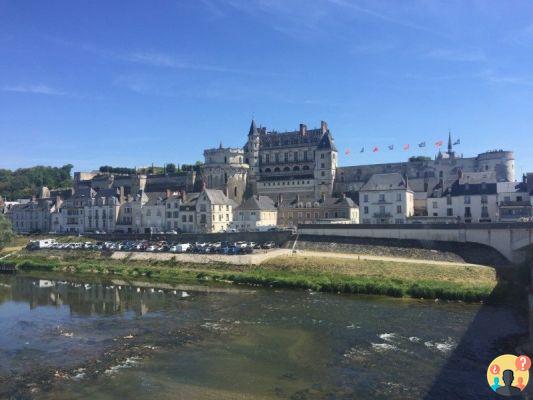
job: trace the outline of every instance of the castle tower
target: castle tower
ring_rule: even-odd
[[[245,194],[248,171],[248,166],[244,161],[244,153],[242,149],[236,148],[226,148],[218,146],[220,148],[204,150],[204,155],[205,161],[201,168],[202,176],[202,180],[208,189],[219,189],[224,191],[228,197],[240,204]]]
[[[249,172],[247,180],[247,190],[248,194],[257,193],[257,181],[259,177],[259,160],[260,138],[260,134],[255,122],[256,121],[252,119],[248,135],[248,139],[246,144],[244,147],[244,161],[249,167]]]
[[[329,196],[332,194],[337,165],[337,150],[332,137],[327,126],[323,124],[322,128],[324,132],[315,152],[315,167],[314,171],[315,185],[315,197],[319,198],[325,195]]]

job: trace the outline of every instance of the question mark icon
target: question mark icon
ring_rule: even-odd
[[[490,368],[491,373],[494,375],[498,375],[500,371],[500,369],[499,365],[495,364],[493,364]]]
[[[531,366],[531,360],[528,356],[524,355],[519,355],[521,356],[518,356],[515,362],[515,365],[518,371],[526,371],[527,369],[528,371]]]

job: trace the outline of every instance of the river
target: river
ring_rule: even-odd
[[[526,321],[514,310],[507,307],[382,297],[328,294],[305,291],[252,288],[246,286],[160,285],[150,283],[56,277],[0,276],[0,398],[86,399],[354,399],[486,398],[491,395],[484,377],[486,365],[510,339],[527,332]]]

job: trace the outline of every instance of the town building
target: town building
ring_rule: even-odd
[[[276,228],[278,211],[274,202],[269,196],[252,195],[234,210],[234,216],[232,225],[232,229],[239,231],[266,231],[270,229]]]
[[[237,203],[236,203],[225,195],[222,190],[210,189],[204,189],[197,198],[196,203],[196,233],[210,233],[223,232],[228,230],[233,220],[233,210],[237,207]]]
[[[84,210],[83,214],[84,218],[84,232],[106,232],[110,233],[115,232],[118,219],[121,202],[124,200],[124,195],[120,190],[108,189],[104,189],[95,193],[95,195],[87,199],[84,203]]]
[[[504,222],[523,222],[532,221],[533,213],[532,209],[531,194],[528,190],[527,181],[527,177],[524,176],[524,182],[501,182],[497,183],[497,200],[499,221]]]
[[[48,198],[40,199],[34,198],[30,201],[16,204],[13,204],[7,211],[6,216],[11,222],[13,231],[16,233],[47,233],[51,231],[51,214],[54,213],[61,204],[61,200]]]
[[[406,223],[408,218],[414,215],[414,194],[407,180],[401,174],[397,173],[376,174],[372,175],[368,181],[361,187],[359,192],[360,216],[361,222],[365,224],[397,224]]]
[[[313,224],[319,221],[332,220],[343,221],[351,223],[359,223],[359,208],[352,199],[344,195],[339,198],[324,195],[319,199],[312,201],[305,199],[301,199],[298,195],[290,199],[285,199],[281,194],[278,203],[278,226],[283,227],[296,227],[300,224]]]
[[[442,190],[438,190],[427,199],[428,216],[453,218],[458,222],[467,223],[498,222],[498,202],[497,183],[493,182],[486,182],[482,179],[477,178],[472,180],[472,174],[456,180],[452,185]]]

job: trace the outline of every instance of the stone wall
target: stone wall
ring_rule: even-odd
[[[398,239],[348,237],[313,235],[300,235],[295,248],[299,249],[340,252],[392,257],[423,259],[439,261],[463,262],[495,266],[502,266],[510,264],[501,254],[491,247],[473,243],[463,243]],[[286,246],[292,246],[293,241],[289,241]]]

